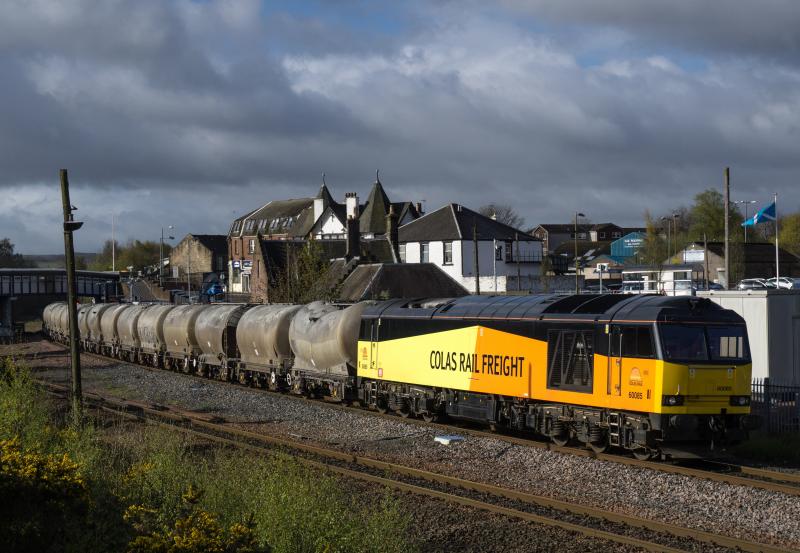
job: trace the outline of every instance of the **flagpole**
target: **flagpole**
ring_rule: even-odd
[[[779,245],[778,230],[779,232],[778,223],[777,196],[777,191],[774,195],[775,215],[775,241],[776,275],[776,289],[780,289],[779,278]]]

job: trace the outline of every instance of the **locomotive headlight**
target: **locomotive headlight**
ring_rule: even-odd
[[[746,406],[750,405],[750,400],[751,400],[750,396],[730,396],[730,405],[735,406]]]
[[[684,404],[684,396],[680,395],[664,395],[662,398],[662,405],[672,407],[676,406],[680,406]]]

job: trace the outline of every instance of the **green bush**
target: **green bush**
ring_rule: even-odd
[[[257,456],[213,448],[179,432],[103,421],[94,426],[89,418],[80,426],[65,424],[25,370],[6,360],[0,380],[0,442],[3,454],[0,464],[0,538],[4,553],[35,551],[68,552],[192,553],[202,551],[237,553],[272,551],[284,553],[326,552],[387,553],[414,551],[406,536],[410,519],[388,493],[371,490],[380,497],[362,497],[346,482],[307,467],[285,455]]]

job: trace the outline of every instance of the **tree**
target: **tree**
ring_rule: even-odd
[[[794,213],[780,218],[779,225],[779,246],[784,249],[796,255],[800,256],[800,213]]]
[[[22,255],[14,252],[15,247],[9,238],[3,238],[0,242],[0,267],[5,268],[16,268],[33,267],[34,264],[24,259]]]
[[[637,253],[638,258],[642,264],[652,267],[660,267],[668,256],[666,238],[659,232],[659,228],[655,219],[650,214],[647,210],[644,215],[646,224],[646,235],[642,244]]]
[[[158,266],[160,244],[156,241],[146,241],[132,240],[124,245],[114,242],[116,261],[115,265],[117,270],[130,266],[134,266],[134,271],[141,270],[148,266]],[[111,270],[113,265],[112,260],[112,241],[107,239],[102,249],[90,266],[94,270]],[[171,250],[171,245],[164,243],[164,256],[169,254]]]
[[[695,204],[691,207],[689,215],[691,220],[688,237],[690,241],[701,242],[705,236],[708,241],[723,241],[725,224],[724,213],[724,197],[720,192],[714,189],[708,189],[695,196]],[[730,205],[729,233],[732,240],[744,235],[741,225],[743,218],[736,205]]]
[[[273,303],[306,303],[319,300],[331,300],[334,293],[335,282],[330,270],[330,264],[319,244],[312,240],[295,248],[293,243],[287,241],[285,247],[285,266],[282,270],[272,272],[268,284],[268,300]]]
[[[479,208],[478,212],[483,215],[489,217],[493,217],[499,222],[505,224],[514,228],[519,229],[524,225],[525,220],[516,212],[512,206],[505,204],[500,204],[490,203]]]

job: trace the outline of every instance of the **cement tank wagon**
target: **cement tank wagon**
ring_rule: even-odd
[[[190,361],[195,362],[201,352],[197,342],[195,331],[195,324],[198,317],[207,307],[203,305],[183,305],[175,307],[165,314],[162,325],[167,357],[176,360],[186,361],[186,369]]]
[[[88,329],[88,337],[86,345],[87,350],[95,352],[99,352],[99,346],[102,341],[101,318],[104,312],[110,308],[114,304],[107,303],[91,304],[86,316],[86,321]]]
[[[61,337],[62,341],[68,340],[69,334],[69,311],[66,302],[58,311],[55,315],[56,319],[57,327],[59,333]]]
[[[164,336],[163,323],[169,312],[176,308],[174,305],[152,305],[142,313],[138,319],[137,326],[140,342],[140,362],[149,361],[157,367],[160,354],[164,352],[165,348],[165,340]]]
[[[88,342],[90,338],[90,331],[88,323],[88,314],[90,310],[94,305],[92,304],[84,304],[79,306],[77,315],[78,321],[78,327],[80,335],[80,342],[85,346]]]
[[[212,367],[227,370],[229,360],[239,359],[239,351],[237,339],[237,328],[243,316],[251,307],[246,305],[215,305],[211,304],[198,315],[195,324],[195,332],[198,345],[201,351],[199,360],[206,369]]]
[[[138,328],[138,321],[140,316],[151,306],[144,304],[138,305],[129,305],[126,309],[122,310],[117,320],[116,326],[118,335],[120,357],[134,360],[140,348],[141,344]]]
[[[116,351],[119,345],[118,321],[122,312],[132,306],[128,304],[111,304],[109,308],[103,312],[100,318],[100,324],[101,338],[99,345],[101,352],[107,355],[116,355]]]
[[[300,310],[302,306],[294,305],[260,305],[252,308],[241,317],[236,332],[237,341],[240,352],[241,365],[248,370],[259,372],[270,372],[274,369],[287,369],[291,364],[293,356],[290,344],[289,334],[292,319]]]
[[[333,374],[354,376],[357,356],[357,346],[361,315],[366,307],[366,303],[355,304],[343,309],[337,306],[320,302],[313,302],[301,308],[292,320],[289,335],[292,350],[295,355],[295,368],[298,369]]]

